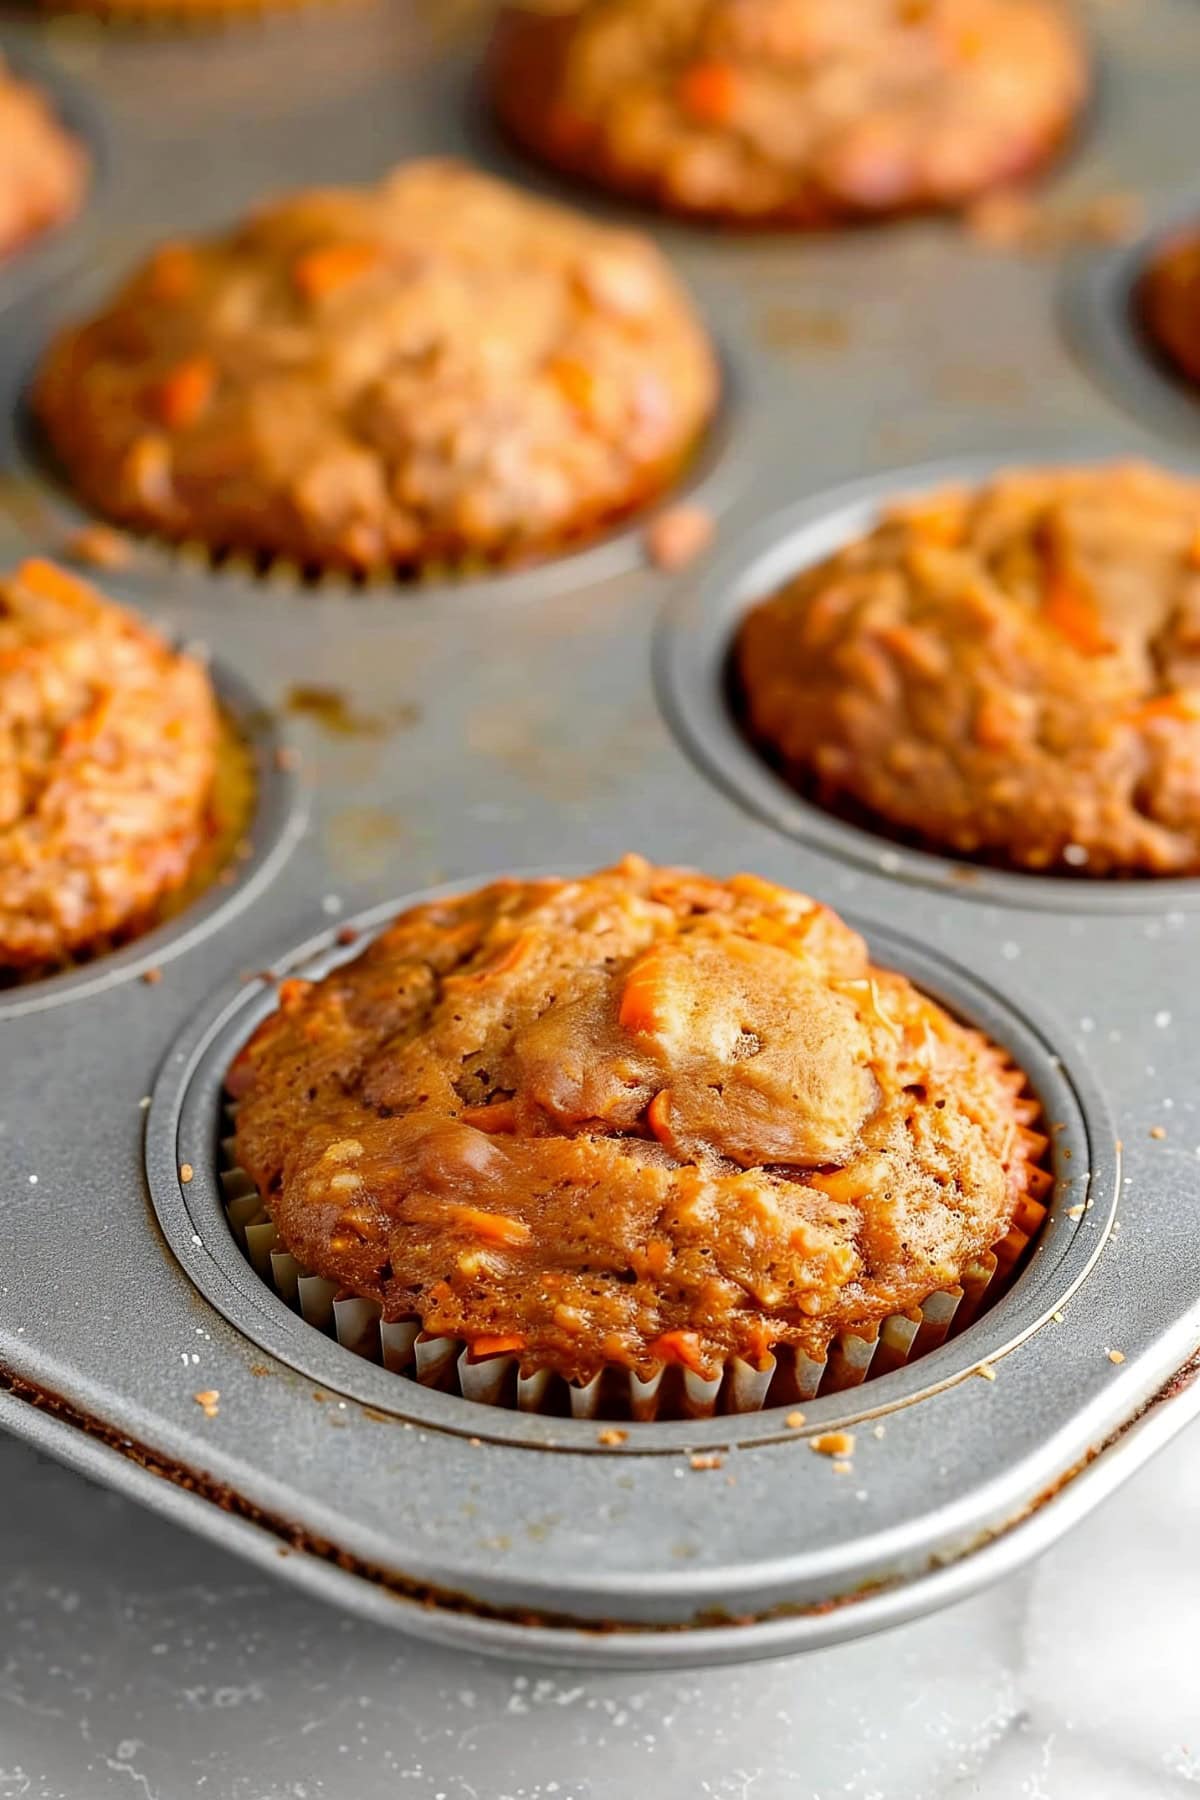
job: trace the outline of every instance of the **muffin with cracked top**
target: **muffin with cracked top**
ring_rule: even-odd
[[[445,562],[511,564],[578,545],[642,506],[675,480],[702,436],[717,402],[717,363],[704,330],[665,262],[648,239],[593,223],[455,163],[428,160],[401,167],[374,188],[309,191],[267,206],[225,236],[162,247],[97,317],[59,337],[36,380],[35,406],[57,456],[81,495],[109,517],[145,530],[328,570],[405,573]]]
[[[992,188],[1021,179],[1047,161],[1070,133],[1087,94],[1087,61],[1081,38],[1055,0],[718,0],[509,0],[499,16],[491,58],[492,93],[499,116],[514,140],[546,161],[623,194],[685,215],[734,223],[813,227],[963,205]]]
[[[1004,472],[975,490],[953,489],[894,507],[871,532],[794,578],[747,614],[733,654],[741,708],[748,733],[793,783],[833,809],[864,815],[875,826],[934,848],[1030,870],[1093,876],[1180,875],[1200,871],[1200,484],[1142,464]]]
[[[107,947],[153,921],[160,906],[187,883],[214,834],[219,734],[218,708],[207,674],[192,657],[174,651],[137,618],[55,564],[32,558],[0,581],[0,979],[41,972]]]
[[[635,1370],[645,1379],[673,1363],[710,1378],[738,1359],[755,1367],[785,1345],[820,1360],[838,1331],[875,1324],[949,1286],[1014,1228],[1029,1225],[1049,1184],[1036,1102],[1002,1052],[894,973],[874,966],[860,937],[815,900],[746,874],[723,881],[629,857],[615,867],[577,880],[507,880],[402,912],[361,955],[315,983],[293,980],[233,1064],[227,1083],[237,1101],[235,1158],[256,1186],[284,1244],[303,1266],[381,1307],[384,1320],[419,1319],[425,1330],[585,1385],[601,1369]]]

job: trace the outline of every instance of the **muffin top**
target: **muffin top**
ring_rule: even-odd
[[[0,582],[0,971],[21,972],[66,960],[143,923],[158,901],[183,882],[206,833],[217,741],[217,710],[206,673],[192,658],[173,652],[144,624],[79,580],[46,561],[30,560]]]
[[[374,189],[309,191],[267,206],[226,236],[162,247],[96,318],[58,339],[40,373],[35,401],[58,456],[81,493],[110,516],[151,530],[331,568],[393,571],[447,559],[516,560],[581,540],[650,497],[676,473],[708,421],[718,392],[715,360],[706,336],[664,261],[647,239],[599,226],[452,162],[426,161],[403,166]]]
[[[29,239],[70,217],[79,208],[86,183],[88,163],[83,146],[59,121],[48,100],[38,88],[15,77],[0,54],[0,260]]]
[[[1154,255],[1139,285],[1139,300],[1143,323],[1157,346],[1190,381],[1200,384],[1200,223],[1171,237]]]
[[[863,941],[823,905],[749,875],[723,881],[635,859],[580,880],[505,881],[405,911],[359,957],[315,984],[290,980],[229,1074],[237,1109],[236,1158],[256,1184],[285,1244],[306,1267],[383,1306],[385,1318],[420,1317],[426,1329],[584,1381],[607,1363],[645,1370],[669,1361],[713,1374],[730,1354],[757,1361],[773,1343],[797,1343],[816,1356],[843,1325],[880,1319],[929,1296],[1004,1235],[1022,1195],[1047,1180],[1033,1164],[1046,1141],[1026,1128],[1038,1110],[1002,1054],[895,974],[872,967]]]
[[[502,10],[493,46],[492,82],[497,110],[510,132],[529,149],[564,168],[672,210],[734,221],[811,225],[963,203],[991,186],[1020,177],[1045,159],[1066,135],[1086,95],[1087,67],[1081,40],[1054,0],[725,0],[511,0]]]
[[[746,617],[737,639],[736,664],[747,729],[790,778],[828,805],[866,810],[872,822],[941,848],[1029,869],[1092,875],[1175,875],[1200,869],[1200,485],[1146,465],[1008,472],[973,491],[949,490],[896,507],[866,536],[798,576]]]

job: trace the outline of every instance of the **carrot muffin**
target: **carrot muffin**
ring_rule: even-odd
[[[82,145],[60,122],[48,99],[38,88],[18,78],[0,57],[0,260],[45,231],[68,220],[79,208],[87,180],[87,157]]]
[[[1200,871],[1200,485],[1145,465],[1007,472],[974,491],[954,489],[896,507],[868,535],[799,575],[748,615],[736,640],[736,676],[749,733],[795,784],[832,808],[864,812],[873,824],[945,850],[1033,870],[1096,875],[1175,875]]]
[[[161,899],[184,882],[206,834],[215,767],[218,713],[207,675],[193,659],[173,652],[146,626],[80,580],[48,562],[31,559],[0,581],[0,975],[16,975],[90,952],[144,924]]]
[[[796,1345],[818,1359],[838,1330],[905,1310],[943,1287],[1005,1234],[1028,1196],[1045,1192],[1045,1138],[1028,1128],[1038,1109],[999,1050],[955,1021],[901,976],[872,966],[862,939],[815,901],[747,874],[724,881],[630,857],[614,868],[577,880],[504,881],[403,912],[362,955],[315,984],[292,980],[232,1067],[237,1159],[256,1185],[285,1245],[305,1267],[382,1306],[384,1320],[419,1317],[427,1331],[584,1383],[604,1366],[650,1372],[672,1362],[711,1377],[733,1356],[759,1365],[773,1346]]]
[[[687,300],[651,243],[535,200],[452,161],[423,161],[400,168],[374,189],[309,191],[266,207],[224,237],[163,247],[96,318],[58,339],[39,375],[35,402],[55,452],[84,498],[115,519],[153,531],[346,571],[409,569],[445,560],[516,561],[585,539],[651,498],[674,478],[711,417],[718,385],[713,351]]]
[[[1069,132],[1087,94],[1087,64],[1081,39],[1054,0],[720,0],[508,0],[492,43],[492,89],[500,119],[519,144],[561,168],[670,211],[724,221],[810,227],[964,204],[989,188],[1021,178],[1051,157]]]
[[[1173,237],[1155,254],[1139,286],[1138,298],[1143,323],[1156,347],[1192,383],[1200,384],[1200,225],[1195,225]]]

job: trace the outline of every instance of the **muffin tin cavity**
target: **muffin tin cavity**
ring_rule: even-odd
[[[1062,293],[1062,310],[1068,337],[1092,378],[1117,402],[1156,433],[1196,445],[1200,440],[1200,389],[1192,386],[1154,341],[1142,316],[1140,286],[1155,258],[1179,230],[1193,223],[1200,225],[1200,192],[1187,199],[1176,204],[1140,237],[1105,255],[1097,256],[1070,273]]]
[[[150,1189],[163,1232],[189,1277],[232,1324],[261,1348],[342,1395],[428,1427],[526,1445],[604,1450],[596,1425],[609,1409],[579,1392],[573,1411],[565,1392],[518,1395],[516,1366],[490,1371],[441,1339],[416,1342],[416,1331],[389,1326],[381,1337],[375,1315],[279,1254],[270,1225],[224,1144],[231,1130],[224,1081],[233,1056],[276,1003],[274,981],[284,975],[318,978],[359,952],[368,936],[405,907],[437,896],[429,892],[389,903],[353,920],[354,942],[345,927],[311,941],[276,965],[271,980],[226,991],[184,1034],[164,1062],[147,1123],[146,1163]],[[1047,1198],[1049,1212],[1014,1280],[992,1283],[1003,1291],[987,1306],[969,1284],[957,1312],[928,1307],[906,1361],[881,1333],[877,1374],[862,1340],[850,1339],[834,1354],[814,1396],[802,1392],[805,1430],[822,1431],[918,1398],[989,1364],[1042,1325],[1086,1277],[1111,1224],[1118,1186],[1113,1133],[1088,1076],[1055,1055],[1042,1030],[965,972],[894,934],[866,929],[875,961],[901,971],[956,1015],[985,1032],[1024,1071],[1044,1110],[1054,1186]],[[773,1386],[753,1409],[666,1420],[623,1417],[622,1450],[657,1451],[788,1437],[797,1395],[781,1400]],[[736,1408],[731,1374],[721,1395],[675,1396],[675,1404]]]
[[[62,1004],[136,975],[145,976],[207,935],[258,895],[282,865],[303,826],[302,792],[291,753],[285,749],[268,714],[248,687],[219,662],[209,666],[221,711],[221,735],[213,802],[213,836],[197,858],[186,883],[159,906],[148,926],[115,947],[92,955],[55,972],[0,982],[0,1020]]]
[[[87,181],[80,207],[74,216],[36,236],[7,255],[0,255],[0,315],[67,271],[87,248],[93,224],[106,199],[109,159],[107,133],[102,117],[91,97],[52,59],[26,38],[12,39],[0,32],[0,52],[13,75],[38,87],[46,95],[62,124],[83,145],[89,164]]]
[[[804,567],[815,564],[872,527],[886,504],[957,483],[977,483],[1006,466],[1106,461],[1094,445],[1083,455],[1025,453],[1005,458],[970,458],[869,477],[797,504],[723,549],[698,584],[678,587],[661,619],[655,647],[655,676],[661,707],[678,740],[704,774],[741,806],[788,837],[870,872],[983,902],[1064,912],[1168,912],[1200,905],[1200,879],[1175,877],[1098,880],[1010,871],[929,851],[830,811],[803,796],[776,771],[742,731],[731,673],[731,651],[744,613]]]

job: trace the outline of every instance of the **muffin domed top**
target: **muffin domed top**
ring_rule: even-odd
[[[507,881],[403,913],[361,956],[314,985],[293,981],[233,1066],[229,1087],[238,1097],[236,1156],[260,1189],[285,1244],[308,1267],[426,1327],[585,1380],[604,1363],[644,1368],[669,1360],[710,1372],[731,1354],[759,1359],[772,1343],[798,1343],[818,1354],[843,1324],[882,1318],[929,1295],[1005,1234],[1044,1141],[1025,1129],[1037,1109],[1000,1053],[896,975],[871,966],[863,940],[820,904],[749,875],[722,881],[629,858],[615,868],[576,881]]]
[[[538,153],[583,175],[677,210],[736,220],[810,224],[963,203],[991,185],[1019,177],[1051,154],[1069,128],[1087,90],[1086,54],[1056,0],[647,0],[511,0],[500,15],[493,53],[493,86],[498,110],[512,134]]]
[[[735,652],[746,717],[751,732],[790,776],[830,804],[864,807],[882,824],[951,850],[1069,874],[1182,873],[1200,868],[1200,484],[1140,464],[1009,472],[972,491],[955,489],[894,508],[871,533],[796,577],[745,619]]]
[[[652,243],[535,199],[454,162],[423,161],[400,168],[374,188],[308,191],[264,207],[228,235],[162,247],[96,318],[59,338],[38,378],[37,404],[57,454],[83,494],[112,516],[154,530],[330,567],[370,570],[465,558],[515,559],[582,539],[650,496],[675,473],[708,422],[718,389],[714,354],[687,300]]]

